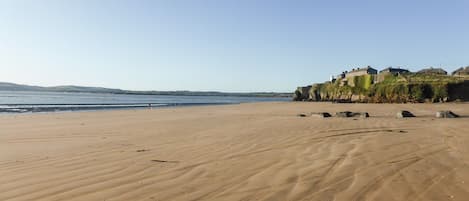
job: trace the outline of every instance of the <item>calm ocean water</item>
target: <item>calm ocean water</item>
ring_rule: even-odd
[[[177,96],[155,95],[132,95],[110,94],[88,93],[77,93],[45,92],[29,92],[7,91],[0,91],[0,113],[16,113],[39,112],[73,111],[86,110],[128,109],[135,108],[143,108],[156,107],[184,106],[201,105],[234,104],[252,102],[283,101],[289,101],[291,98],[270,98],[248,97],[209,96]]]

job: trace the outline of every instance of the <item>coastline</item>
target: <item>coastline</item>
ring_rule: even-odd
[[[0,200],[187,200],[191,199],[206,200],[385,200],[393,199],[400,200],[464,200],[469,194],[469,188],[462,182],[469,182],[469,170],[465,167],[469,160],[469,150],[466,145],[469,141],[467,122],[469,115],[468,103],[418,104],[341,104],[306,102],[269,102],[227,105],[160,108],[153,110],[120,110],[10,115],[0,115],[0,173],[2,180],[0,187]],[[346,110],[370,113],[371,118],[359,119],[296,117],[299,112],[337,112]],[[464,117],[457,119],[435,119],[434,113],[440,110],[451,110]],[[418,118],[396,119],[394,114],[400,110],[408,110],[416,114]]]
[[[134,109],[139,108],[179,107],[192,106],[235,104],[249,102],[284,101],[288,101],[288,98],[238,97],[212,96],[176,96],[154,95],[127,95],[80,93],[64,93],[50,92],[46,93],[38,92],[25,92],[11,91],[0,94],[0,113],[20,113],[53,112],[69,111],[94,110]]]
[[[49,106],[44,108],[39,109],[33,108],[21,108],[21,104],[10,104],[0,105],[0,106],[19,106],[20,108],[8,109],[10,108],[0,108],[0,115],[5,114],[24,114],[47,113],[51,113],[74,112],[95,112],[104,111],[127,110],[147,110],[164,108],[181,107],[197,107],[210,106],[223,105],[242,104],[240,103],[185,103],[181,104],[177,103],[167,104],[160,104],[155,104],[93,104],[76,104],[72,105],[68,104],[37,104],[33,105],[29,104],[25,104],[25,106]]]

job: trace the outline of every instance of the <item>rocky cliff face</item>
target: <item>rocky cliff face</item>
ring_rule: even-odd
[[[449,85],[448,90],[448,99],[450,100],[465,101],[469,101],[469,80],[467,80],[461,83],[453,84]]]
[[[388,78],[382,82],[373,84],[362,82],[358,78],[353,87],[348,85],[343,85],[340,80],[333,83],[314,84],[306,87],[298,87],[295,93],[294,101],[324,101],[347,102],[382,103],[395,103],[418,102],[438,102],[461,101],[469,101],[469,79],[460,78],[456,78],[449,76],[430,76],[426,75],[426,77],[411,75],[405,76],[393,76]]]
[[[295,92],[293,98],[294,101],[308,101],[310,100],[309,95],[310,97],[310,92],[311,86],[306,86],[304,87],[298,87]]]

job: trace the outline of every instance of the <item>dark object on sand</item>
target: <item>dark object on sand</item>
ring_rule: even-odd
[[[156,160],[151,160],[152,162],[165,163],[179,163],[179,161],[174,161],[162,160],[154,159]]]
[[[299,117],[307,117],[308,115],[302,113],[300,114],[296,115]]]
[[[456,114],[451,111],[439,111],[436,113],[436,117],[439,118],[456,118],[460,116]]]
[[[327,118],[332,116],[332,115],[326,112],[320,112],[318,113],[312,113],[306,114],[302,113],[297,115],[299,117],[316,117]]]
[[[359,117],[363,118],[367,118],[370,117],[369,113],[367,112],[362,112],[357,114],[359,114]]]
[[[369,113],[365,112],[356,112],[344,111],[342,112],[337,112],[336,115],[338,117],[342,117],[346,118],[351,117],[356,117],[367,118],[369,117]]]
[[[415,115],[408,111],[403,110],[403,111],[398,112],[397,114],[397,118],[406,118],[415,117]]]
[[[311,113],[312,118],[313,117],[317,117],[326,118],[333,116],[329,113],[325,112],[320,112],[318,113]]]
[[[336,117],[346,117],[344,118],[348,117],[352,117],[352,115],[353,113],[349,111],[345,111],[341,112],[336,112]]]

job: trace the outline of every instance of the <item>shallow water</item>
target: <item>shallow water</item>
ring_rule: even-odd
[[[36,92],[14,91],[0,91],[0,113],[15,113],[38,112],[70,111],[89,110],[125,109],[134,108],[164,107],[175,106],[209,105],[228,104],[236,104],[250,102],[285,101],[291,100],[288,98],[271,98],[249,97],[212,96],[179,96],[157,95],[136,95],[114,94],[88,93],[54,92]]]

